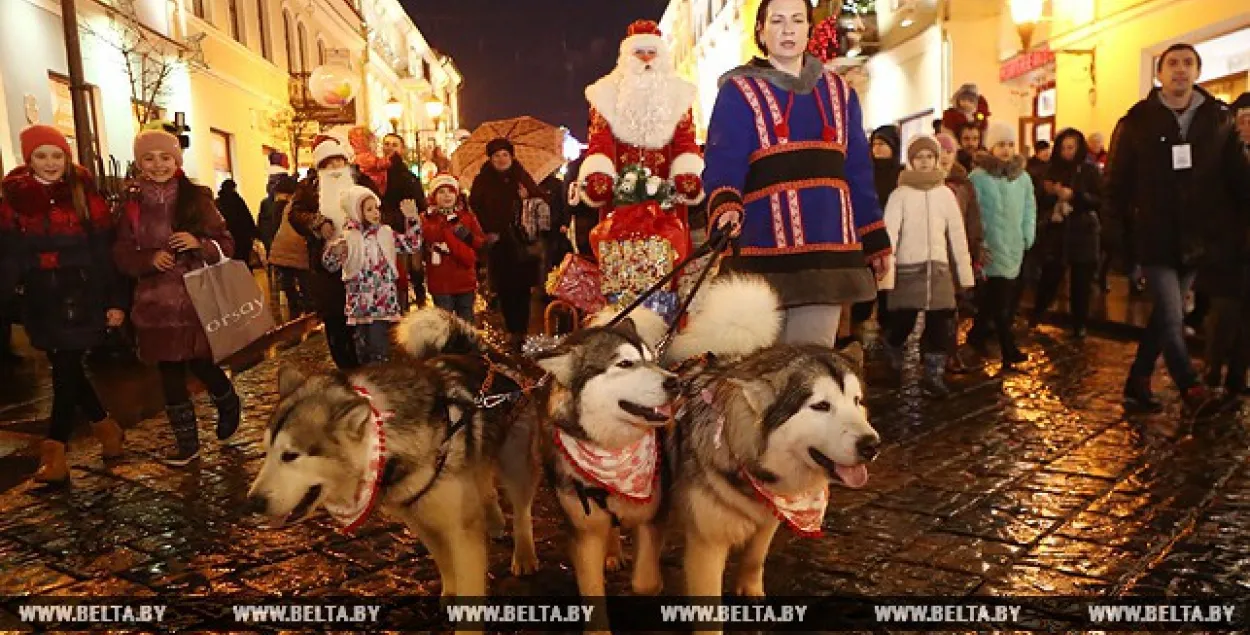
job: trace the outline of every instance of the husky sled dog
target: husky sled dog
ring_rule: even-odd
[[[595,326],[571,334],[555,350],[540,358],[538,364],[552,376],[552,387],[541,410],[540,423],[534,438],[534,449],[573,528],[572,557],[580,593],[585,598],[602,598],[605,594],[604,572],[610,550],[618,549],[614,528],[635,530],[637,547],[631,587],[639,594],[658,594],[662,584],[659,563],[661,540],[655,519],[662,501],[661,477],[663,432],[672,415],[671,405],[680,392],[679,378],[659,365],[650,347],[643,341],[632,318],[627,318],[615,327]]]
[[[554,379],[535,439],[535,450],[573,528],[573,562],[581,595],[588,598],[604,596],[604,572],[621,560],[618,530],[633,529],[637,537],[631,585],[636,594],[658,594],[662,586],[659,558],[663,540],[661,527],[670,481],[664,456],[674,403],[681,391],[680,379],[656,360],[654,350],[668,328],[651,310],[639,308],[616,327],[606,326],[615,314],[609,311],[592,317],[589,328],[575,333],[537,361]],[[719,353],[729,356],[750,353],[776,340],[780,331],[780,315],[774,290],[759,278],[727,277],[707,286],[691,308],[691,322],[667,349],[683,358],[716,342]]]
[[[719,599],[728,552],[744,548],[734,590],[737,595],[764,596],[763,567],[775,532],[783,522],[799,536],[818,535],[825,512],[831,480],[857,489],[867,483],[867,462],[875,458],[880,440],[864,408],[863,355],[857,344],[840,352],[828,347],[777,345],[782,313],[775,293],[762,280],[746,277],[717,281],[691,312],[689,325],[669,350],[669,361],[683,360],[683,403],[665,449],[672,476],[670,524],[685,533],[684,564],[687,596]]]
[[[436,308],[412,312],[400,325],[400,337],[412,360],[401,357],[386,365],[365,369],[351,376],[340,374],[307,376],[292,368],[282,368],[278,377],[280,399],[265,434],[267,457],[249,493],[249,506],[280,524],[297,522],[322,506],[351,531],[377,506],[407,524],[425,544],[438,566],[445,596],[482,597],[486,595],[488,532],[501,531],[503,522],[493,481],[497,471],[514,512],[513,573],[527,574],[537,570],[530,513],[537,480],[530,461],[529,438],[536,409],[527,406],[522,389],[540,371],[534,367],[527,377],[517,362],[486,349],[469,325]],[[478,398],[485,394],[516,398],[493,408],[479,407]]]

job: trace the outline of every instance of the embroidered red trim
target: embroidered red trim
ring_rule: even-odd
[[[763,158],[779,154],[796,151],[815,149],[821,149],[841,152],[845,154],[846,150],[845,146],[841,143],[811,140],[813,141],[799,141],[781,145],[761,149],[754,152],[749,156],[749,162],[753,163]]]
[[[885,222],[883,220],[871,223],[857,230],[858,234],[861,238],[870,232],[885,228]]]
[[[740,254],[750,256],[774,256],[789,255],[799,253],[830,252],[843,252],[862,251],[862,244],[849,244],[817,243],[819,244],[806,244],[801,246],[785,247],[741,247]]]
[[[749,204],[767,197],[789,190],[798,190],[822,187],[830,187],[838,189],[850,189],[845,180],[836,178],[816,178],[782,182],[774,184],[762,189],[753,191],[744,196],[744,204]]]

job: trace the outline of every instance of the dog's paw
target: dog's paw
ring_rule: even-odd
[[[762,580],[759,581],[739,582],[735,588],[734,595],[736,596],[750,598],[764,598],[766,596]]]
[[[525,556],[514,554],[511,566],[511,571],[514,576],[520,577],[532,575],[538,571],[539,567],[539,562],[536,555],[530,554]]]
[[[629,560],[625,554],[608,554],[605,559],[605,571],[611,573],[622,571],[627,567]]]
[[[663,579],[658,570],[654,571],[640,571],[636,569],[631,580],[631,587],[634,594],[641,596],[654,596],[659,595],[663,588]]]

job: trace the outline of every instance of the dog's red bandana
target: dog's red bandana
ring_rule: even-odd
[[[557,428],[554,440],[573,468],[584,478],[615,495],[640,504],[649,502],[653,496],[656,482],[658,478],[659,448],[655,431],[648,431],[639,441],[619,450],[606,450],[576,438]]]
[[[325,508],[332,518],[342,526],[340,532],[346,534],[354,533],[366,520],[375,506],[386,461],[386,443],[384,422],[392,413],[378,411],[368,390],[359,386],[352,386],[357,393],[369,400],[374,434],[366,435],[368,461],[353,500],[348,505],[337,505],[327,502]]]
[[[807,492],[791,495],[777,494],[771,491],[744,469],[742,472],[755,490],[757,495],[771,510],[775,516],[801,537],[812,538],[821,536],[823,522],[829,499],[829,488],[827,483]]]

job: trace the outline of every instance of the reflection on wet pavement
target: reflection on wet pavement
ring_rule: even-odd
[[[1025,372],[1000,378],[979,372],[954,380],[955,397],[932,403],[904,390],[876,362],[870,367],[872,416],[886,444],[864,490],[835,490],[821,539],[803,540],[779,534],[765,575],[770,594],[909,594],[924,595],[1245,593],[1250,585],[1250,489],[1243,412],[1230,410],[1185,432],[1174,405],[1166,415],[1125,421],[1116,399],[1133,346],[1092,338],[1079,348],[1046,329],[1035,340]],[[199,465],[180,470],[158,466],[150,457],[171,442],[162,416],[131,429],[128,460],[105,468],[92,442],[77,442],[72,449],[73,488],[43,493],[24,482],[0,496],[0,595],[52,592],[64,594],[181,592],[193,594],[248,592],[275,595],[438,593],[438,575],[425,549],[404,527],[376,517],[355,538],[340,536],[324,516],[278,531],[265,530],[239,510],[262,457],[261,429],[274,401],[278,359],[268,359],[237,378],[248,409],[246,425],[233,446],[218,446],[204,416],[205,451]],[[553,498],[544,493],[535,512],[541,571],[530,579],[510,576],[508,540],[496,541],[491,552],[492,589],[501,594],[574,594],[576,589],[566,553],[565,530]],[[329,368],[320,335],[280,355],[283,360],[313,368]],[[680,589],[680,547],[675,539],[664,556],[666,589]],[[628,592],[628,573],[609,574],[609,593]]]

